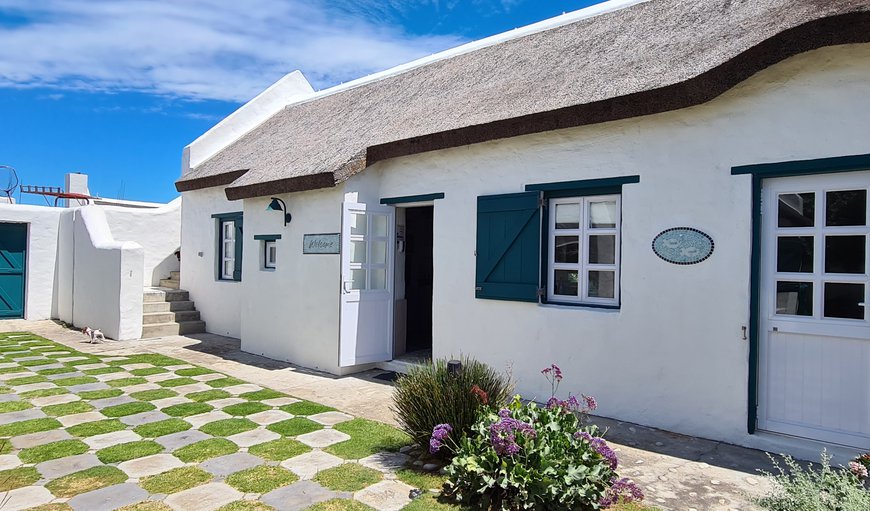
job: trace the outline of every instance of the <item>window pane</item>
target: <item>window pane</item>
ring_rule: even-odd
[[[777,238],[777,272],[792,272],[813,273],[814,240],[814,236],[784,236]]]
[[[350,243],[350,263],[366,263],[366,242],[362,241],[352,240]]]
[[[378,236],[387,236],[387,216],[382,214],[372,214],[372,225],[373,235]]]
[[[801,193],[799,194],[782,194],[778,196],[778,227],[810,227],[814,225],[815,203],[814,205],[815,193]]]
[[[591,202],[589,206],[589,228],[616,228],[616,201],[607,201],[605,202]]]
[[[863,284],[842,283],[833,283],[827,282],[824,287],[824,316],[831,318],[864,319],[864,307],[857,305],[865,301],[865,293]]]
[[[594,264],[615,264],[615,236],[611,235],[595,235],[589,237],[589,263]]]
[[[350,226],[351,224],[351,235],[365,235],[367,231],[366,221],[366,217],[364,213],[351,213]]]
[[[371,284],[370,289],[377,290],[382,290],[386,288],[386,269],[382,268],[372,268],[371,271]]]
[[[866,203],[866,190],[850,190],[848,191],[841,191],[827,192],[826,197],[826,226],[855,226],[866,225],[867,206]]]
[[[611,271],[589,271],[588,294],[590,298],[614,298],[615,294],[615,273]]]
[[[225,240],[232,240],[234,236],[234,221],[227,221],[229,222],[224,222],[223,227],[224,227],[223,232],[223,236]]]
[[[554,288],[553,292],[555,295],[570,296],[578,296],[578,272],[573,270],[555,270],[554,275]]]
[[[223,262],[223,266],[222,277],[227,278],[232,278],[234,269],[234,261],[229,260]]]
[[[776,299],[776,314],[786,315],[813,316],[813,305],[812,301],[813,287],[813,283],[781,281],[777,282]]]
[[[556,204],[555,225],[556,229],[578,229],[580,225],[580,204]]]
[[[386,263],[387,251],[387,241],[372,241],[372,263],[377,264],[381,264]]]
[[[352,269],[351,272],[351,279],[352,277],[351,285],[351,289],[358,290],[365,289],[366,271],[365,269]]]
[[[578,263],[579,259],[579,236],[555,236],[555,262],[560,263]]]
[[[839,273],[862,274],[865,272],[865,236],[859,235],[853,236],[825,236],[825,273]]]

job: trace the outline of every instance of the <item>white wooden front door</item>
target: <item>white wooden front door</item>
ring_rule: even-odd
[[[863,449],[870,449],[870,315],[866,307],[870,291],[870,229],[868,219],[868,196],[870,192],[870,171],[770,179],[763,182],[761,295],[759,404],[758,425],[760,429]]]
[[[392,359],[393,331],[393,252],[394,208],[346,202],[343,207],[341,242],[341,292],[339,366],[344,367],[359,364],[384,361]]]

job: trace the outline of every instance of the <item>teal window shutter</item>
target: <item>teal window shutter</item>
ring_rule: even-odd
[[[538,302],[538,296],[540,274],[541,212],[541,191],[478,197],[476,269],[476,298],[517,301]]]
[[[241,281],[242,271],[242,257],[243,235],[243,216],[241,215],[235,218],[235,246],[234,263],[233,280],[237,281]]]

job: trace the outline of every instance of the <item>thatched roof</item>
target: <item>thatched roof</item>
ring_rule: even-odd
[[[182,177],[175,185],[179,191],[226,185],[227,198],[238,199],[333,186],[382,159],[490,140],[662,112],[707,102],[760,70],[796,54],[828,45],[870,42],[870,0],[653,0],[471,51],[333,93],[319,93],[311,101],[293,103]]]

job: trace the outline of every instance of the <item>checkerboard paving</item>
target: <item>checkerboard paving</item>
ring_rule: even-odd
[[[356,433],[367,427],[385,428],[394,451],[409,440],[396,430],[215,372],[158,354],[137,354],[107,357],[86,354],[26,332],[0,334],[0,491],[9,491],[2,511],[17,511],[54,503],[53,510],[106,511],[156,499],[171,510],[212,511],[242,500],[255,500],[276,510],[301,510],[332,499],[354,499],[378,510],[398,510],[410,503],[409,493],[413,488],[396,475],[409,462],[408,456],[398,452],[381,452]],[[358,486],[343,471],[363,472]]]

